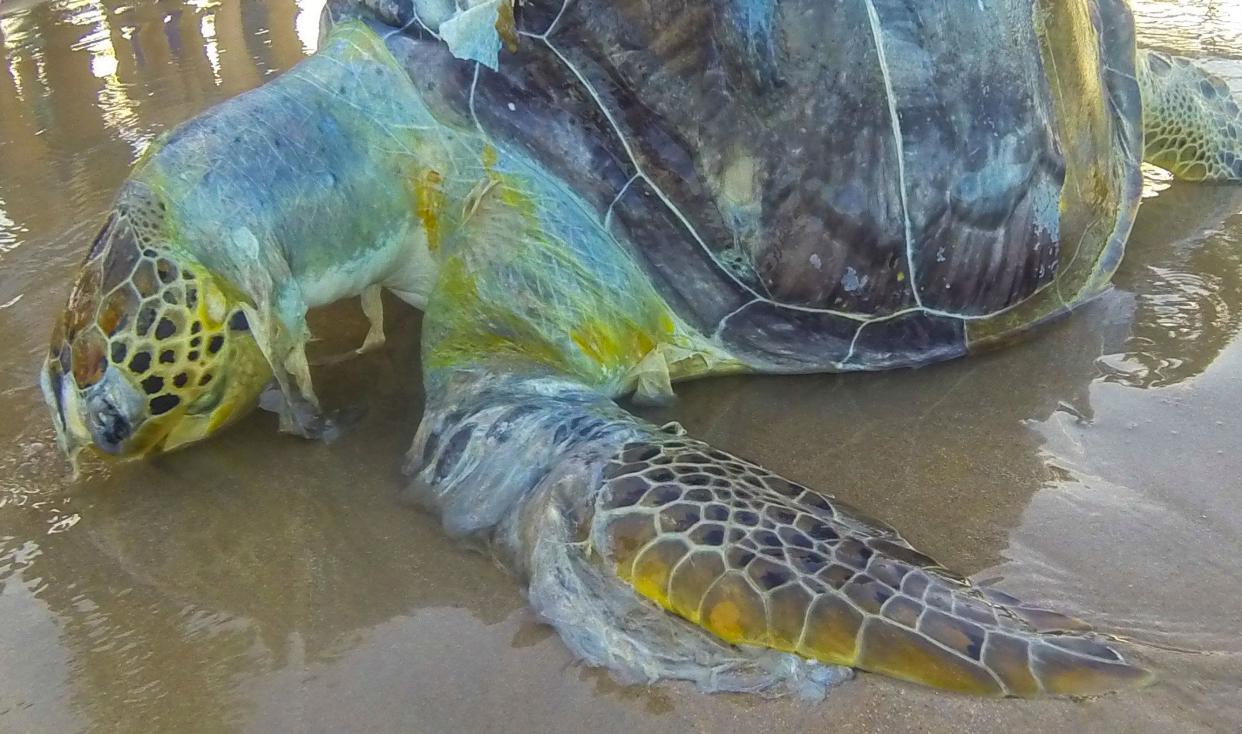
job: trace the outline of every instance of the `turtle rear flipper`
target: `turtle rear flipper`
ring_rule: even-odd
[[[1220,79],[1186,59],[1141,49],[1137,68],[1143,100],[1144,160],[1168,170],[1180,179],[1195,181],[1242,181],[1242,113],[1228,86]]]
[[[797,668],[808,660],[863,669],[950,690],[991,696],[1088,695],[1143,685],[1151,676],[1087,633],[1076,619],[1029,607],[1002,593],[977,589],[913,549],[894,530],[832,499],[699,441],[669,433],[634,418],[601,395],[564,381],[520,380],[495,376],[484,389],[447,389],[448,400],[431,406],[411,452],[419,499],[440,512],[451,535],[482,538],[512,570],[529,581],[531,603],[587,661],[634,675],[712,681],[714,667],[767,671],[766,683],[804,681],[827,670]],[[655,614],[661,608],[692,624]],[[704,629],[725,646],[707,644]]]
[[[1040,630],[1083,631],[1083,623],[1053,612],[1031,608],[1002,593],[983,593],[912,548],[895,531],[818,492],[776,476],[758,466],[692,439],[654,437],[626,445],[605,468],[592,537],[607,562],[644,597],[730,642],[775,648],[832,664],[847,665],[945,689],[984,695],[1093,694],[1141,684],[1150,676],[1104,645],[1085,634],[1042,634]]]

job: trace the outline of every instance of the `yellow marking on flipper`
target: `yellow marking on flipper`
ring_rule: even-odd
[[[1011,694],[1021,696],[1035,696],[1041,692],[1041,687],[1030,668],[1028,641],[1014,636],[993,632],[989,637],[983,652],[982,661],[1005,685]]]
[[[1004,691],[992,675],[982,666],[940,648],[921,634],[901,627],[877,617],[871,617],[866,620],[861,636],[862,643],[857,658],[857,665],[864,669],[947,690],[978,695],[992,696],[1003,695]]]
[[[704,628],[729,643],[746,642],[763,645],[766,619],[763,601],[739,573],[721,574],[724,568],[717,555],[715,561],[686,575],[686,570],[697,561],[694,557],[678,563],[688,550],[682,540],[658,541],[642,551],[631,565],[626,563],[627,550],[623,547],[614,547],[616,559],[615,570],[620,579],[629,583],[636,592],[666,610]],[[614,538],[614,544],[631,536],[631,532],[618,532],[610,526],[610,533]],[[646,515],[634,515],[621,520],[628,522]],[[647,531],[646,524],[641,524],[641,529]]]
[[[1034,641],[1030,644],[1031,656],[1031,670],[1046,692],[1057,695],[1094,695],[1122,689],[1142,687],[1151,683],[1155,678],[1148,670],[1119,661],[1111,661],[1071,654],[1051,644],[1047,638]]]
[[[742,634],[742,627],[740,621],[741,614],[734,602],[726,600],[715,604],[709,611],[705,626],[724,640],[731,643],[740,641]]]
[[[656,532],[655,519],[649,515],[637,513],[612,520],[608,530],[616,575],[627,582],[640,594],[667,609],[670,603],[668,595],[669,579],[678,562],[688,551],[687,545],[681,539],[668,539],[652,542]]]
[[[768,600],[768,645],[775,649],[788,652],[796,652],[804,626],[807,610],[813,600],[810,594],[797,583],[785,585],[772,592]]]
[[[730,644],[743,643],[763,644],[766,637],[766,611],[764,601],[739,572],[731,572],[714,584],[705,596],[700,611],[705,622],[704,627]]]
[[[633,564],[633,577],[631,583],[638,592],[665,608],[669,606],[667,591],[669,578],[673,566],[688,550],[681,540],[661,540],[641,552]]]
[[[669,581],[669,602],[666,608],[694,623],[700,624],[700,607],[704,596],[716,579],[723,575],[725,568],[723,560],[717,552],[701,551],[693,553],[677,565]]]
[[[858,634],[864,619],[861,612],[838,595],[829,593],[816,598],[807,614],[804,631],[797,652],[805,656],[825,662],[852,666],[858,657]]]

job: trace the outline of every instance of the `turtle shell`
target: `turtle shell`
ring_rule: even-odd
[[[1118,263],[1140,196],[1141,110],[1134,70],[1133,23],[1122,0],[981,0],[964,9],[960,0],[524,0],[514,7],[516,34],[501,51],[496,69],[455,58],[437,36],[431,0],[366,0],[367,8],[417,41],[405,63],[445,117],[475,121],[499,146],[516,146],[568,183],[642,264],[656,286],[680,316],[754,366],[777,371],[863,369],[916,364],[964,354],[972,344],[999,338],[1066,310],[1101,291]]]

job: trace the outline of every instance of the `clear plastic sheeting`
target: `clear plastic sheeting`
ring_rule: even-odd
[[[498,68],[501,39],[498,27],[502,21],[502,11],[511,11],[510,0],[484,0],[458,12],[440,24],[439,33],[453,54],[457,58],[479,62],[494,70]]]

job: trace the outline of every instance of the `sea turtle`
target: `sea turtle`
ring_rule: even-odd
[[[709,689],[819,691],[849,666],[959,691],[993,695],[1084,694],[1138,685],[1150,678],[1075,621],[950,574],[886,527],[824,494],[621,409],[613,399],[662,400],[676,380],[728,373],[797,373],[906,367],[966,355],[1062,314],[1105,290],[1140,203],[1142,156],[1186,179],[1242,179],[1242,116],[1223,83],[1183,60],[1136,50],[1132,17],[1121,0],[920,0],[330,0],[319,52],[267,85],[214,108],[154,142],[136,165],[91,249],[54,335],[41,382],[63,448],[131,458],[202,439],[256,405],[267,382],[284,429],[314,436],[325,432],[305,353],[307,309],[358,294],[372,323],[364,349],[383,343],[381,288],[424,310],[422,362],[427,409],[405,464],[417,498],[439,513],[449,534],[485,545],[527,586],[530,603],[580,657],[628,679],[688,678]]]

